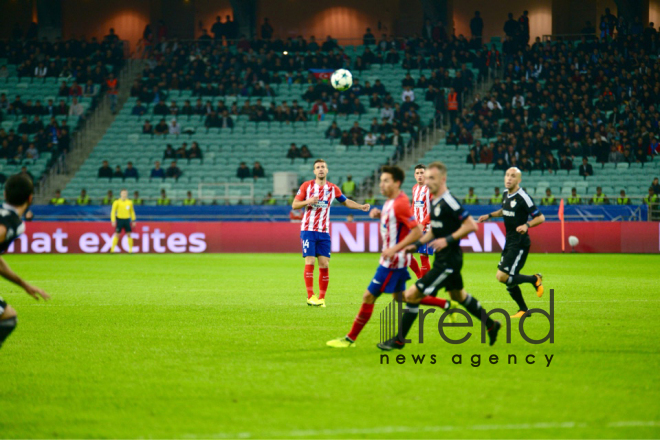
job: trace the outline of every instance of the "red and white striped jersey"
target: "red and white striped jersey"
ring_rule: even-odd
[[[311,180],[303,183],[297,193],[295,199],[299,201],[303,201],[313,197],[318,197],[318,202],[313,205],[309,205],[305,207],[304,215],[302,220],[301,231],[312,231],[316,232],[329,233],[329,223],[330,206],[335,199],[343,203],[347,200],[338,186],[328,182],[322,187],[317,184],[315,180]]]
[[[426,185],[415,184],[412,189],[413,201],[413,209],[416,221],[423,226],[425,231],[428,226],[427,218],[430,213],[429,209],[431,200],[430,191]]]
[[[391,247],[403,240],[413,228],[415,228],[418,224],[413,214],[409,199],[403,191],[394,199],[388,199],[383,206],[381,213],[380,228],[383,245],[383,250]],[[395,269],[408,267],[411,256],[403,251],[399,251],[392,259],[385,259],[381,256],[380,261],[380,265],[387,268]]]

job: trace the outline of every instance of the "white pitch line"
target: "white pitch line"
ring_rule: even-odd
[[[227,433],[218,433],[207,435],[186,434],[183,438],[251,438],[256,436],[260,438],[283,437],[287,438],[294,437],[305,437],[353,435],[408,433],[446,432],[457,431],[487,431],[557,429],[589,428],[589,424],[581,422],[549,422],[549,423],[486,425],[457,426],[453,425],[429,426],[389,426],[370,428],[358,428],[311,430],[276,431],[263,434],[254,434],[249,432]],[[653,427],[660,427],[660,421],[621,421],[608,423],[605,427],[610,428]]]

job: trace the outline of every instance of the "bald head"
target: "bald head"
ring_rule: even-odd
[[[521,182],[522,174],[520,169],[516,167],[510,167],[506,172],[504,181],[506,189],[511,193],[512,193],[518,190],[520,182]]]

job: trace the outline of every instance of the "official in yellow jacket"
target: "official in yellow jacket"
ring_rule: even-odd
[[[127,234],[129,249],[129,253],[132,253],[133,245],[133,239],[131,235],[132,229],[135,225],[136,218],[133,203],[128,197],[128,193],[126,189],[122,189],[120,193],[120,199],[115,200],[112,205],[111,218],[112,225],[115,229],[115,231],[110,252],[113,253],[121,235],[122,229]]]

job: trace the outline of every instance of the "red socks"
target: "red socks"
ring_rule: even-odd
[[[355,319],[351,331],[347,336],[353,341],[355,341],[361,331],[366,324],[369,320],[372,314],[374,308],[374,304],[369,304],[363,303],[358,314]]]
[[[430,272],[430,267],[429,256],[427,255],[420,255],[421,267],[421,277],[423,277],[429,270]]]
[[[419,266],[416,260],[412,255],[411,258],[410,267],[417,277],[419,279],[423,276]]]
[[[447,300],[441,298],[437,298],[432,296],[426,296],[425,298],[421,300],[420,304],[430,306],[436,306],[440,308],[445,309],[447,306]]]
[[[319,299],[324,299],[327,289],[329,282],[329,269],[327,268],[320,268],[319,271],[320,271],[319,276],[319,287],[320,291],[319,295]]]
[[[307,291],[308,299],[312,297],[314,292],[313,291],[313,281],[314,269],[314,265],[305,265],[304,274],[304,278]]]

